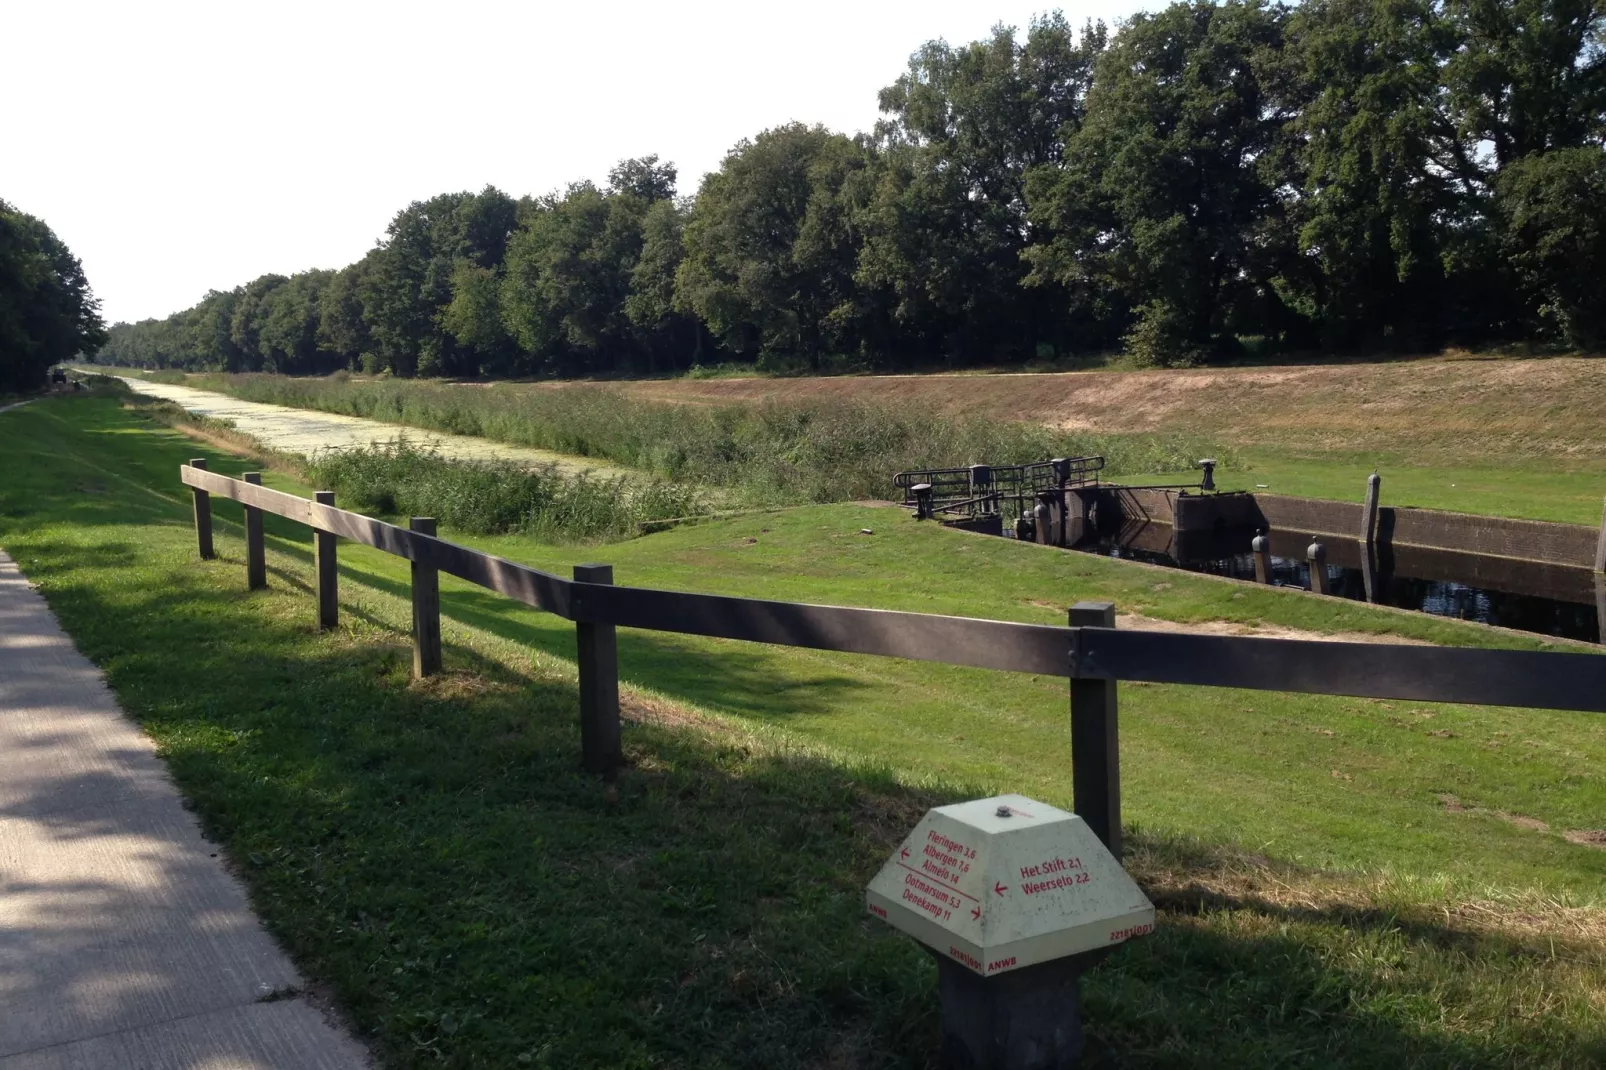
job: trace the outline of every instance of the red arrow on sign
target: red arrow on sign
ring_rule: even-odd
[[[997,895],[1002,896],[1007,890],[1007,886],[1004,886],[1000,883],[996,883],[994,891]]]
[[[901,851],[901,857],[905,859],[909,857],[910,852],[908,848],[904,847]]]
[[[971,910],[971,915],[973,919],[979,919],[982,912],[979,906]]]

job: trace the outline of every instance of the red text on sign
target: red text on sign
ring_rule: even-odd
[[[1123,940],[1136,936],[1152,933],[1155,927],[1152,923],[1129,927],[1124,929],[1111,931],[1108,940],[1112,942]]]
[[[950,945],[948,952],[951,957],[973,969],[978,971],[982,971],[982,963],[964,951]]]
[[[1083,869],[1083,865],[1079,857],[1069,858],[1055,857],[1037,865],[1020,867],[1020,876],[1023,880],[1028,878]]]
[[[938,845],[957,855],[964,860],[971,861],[975,859],[976,855],[975,849],[968,847],[933,830],[928,833],[928,842]]]

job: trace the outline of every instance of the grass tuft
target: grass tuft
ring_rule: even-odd
[[[586,473],[566,474],[551,466],[533,468],[508,461],[470,461],[446,458],[438,452],[402,441],[320,454],[306,467],[309,479],[337,492],[349,506],[390,515],[429,515],[462,532],[479,535],[521,533],[552,542],[602,541],[632,537],[650,522],[698,515],[710,510],[703,494],[694,487],[638,477],[599,477]]]

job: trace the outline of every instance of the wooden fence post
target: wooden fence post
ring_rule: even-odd
[[[338,588],[336,546],[336,535],[314,529],[314,549],[318,610],[318,630],[332,630],[338,626]],[[331,491],[316,491],[314,497],[318,504],[334,507],[336,495]]]
[[[576,622],[577,639],[582,757],[584,768],[592,773],[611,774],[623,763],[618,689],[619,677],[616,629],[614,625]],[[577,583],[613,584],[612,565],[590,564],[574,566],[573,578]]]
[[[247,504],[244,508],[244,521],[246,541],[248,584],[250,591],[267,587],[262,511]],[[260,487],[262,480],[260,472],[246,472],[242,477],[245,482]]]
[[[1074,810],[1119,861],[1122,855],[1117,690],[1116,680],[1072,678],[1070,682],[1071,730]],[[1116,609],[1112,603],[1080,602],[1068,610],[1069,626],[1112,628],[1116,625]]]
[[[411,577],[414,653],[413,662],[415,678],[424,678],[438,673],[442,666],[442,652],[440,624],[439,578],[437,569],[414,560],[411,564]],[[409,526],[411,531],[430,536],[436,535],[437,526],[435,518],[411,517]]]
[[[195,525],[199,555],[204,560],[214,559],[216,555],[213,543],[211,501],[209,492],[198,488],[192,488]],[[208,461],[204,458],[192,458],[189,463],[190,467],[203,471],[207,471]]]

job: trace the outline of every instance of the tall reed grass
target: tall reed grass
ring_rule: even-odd
[[[599,477],[587,474],[565,474],[551,467],[533,469],[510,461],[466,461],[447,458],[403,441],[319,454],[308,464],[308,476],[320,485],[335,490],[345,505],[386,514],[430,515],[456,530],[474,534],[526,533],[548,542],[604,541],[635,536],[649,522],[702,514],[710,508],[698,489],[655,479],[629,476]]]
[[[638,400],[604,387],[577,385],[533,390],[417,382],[297,378],[268,375],[193,376],[190,385],[223,391],[243,399],[329,411],[600,459],[646,471],[672,482],[726,488],[739,500],[761,505],[885,498],[891,493],[890,477],[899,470],[983,463],[1012,464],[1063,456],[1103,454],[1112,470],[1128,475],[1184,470],[1208,454],[1230,466],[1231,454],[1221,445],[1182,435],[1072,435],[1033,424],[941,417],[919,409],[840,401],[768,402],[750,405],[696,406]]]

